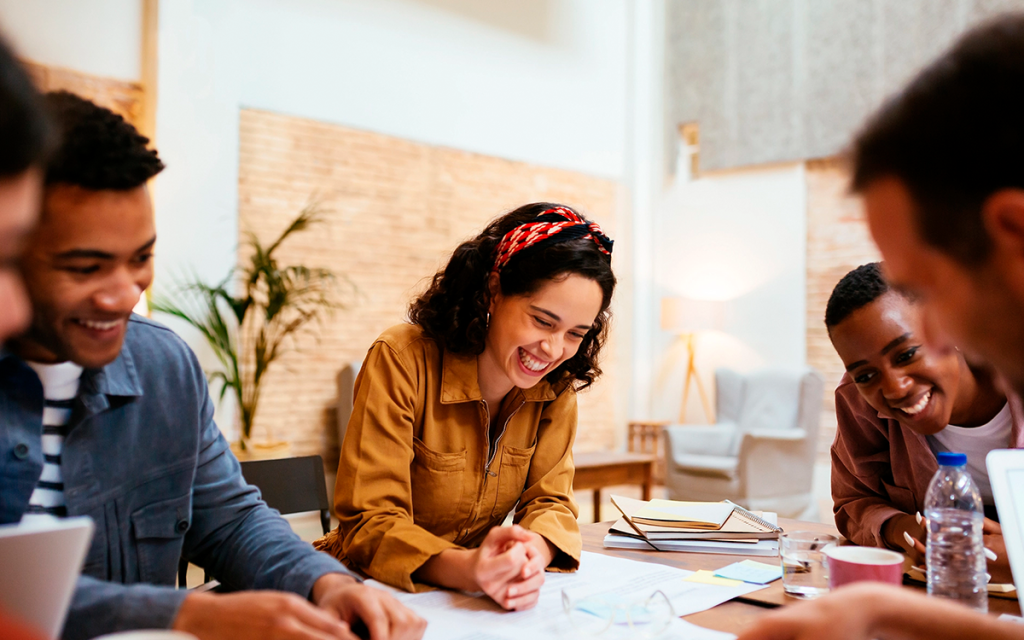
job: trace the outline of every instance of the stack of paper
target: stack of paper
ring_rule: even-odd
[[[773,513],[753,513],[729,503],[703,503],[719,506],[717,513],[726,515],[718,528],[709,528],[711,510],[703,510],[704,519],[699,526],[684,526],[678,521],[669,526],[652,523],[651,513],[672,513],[663,503],[672,501],[649,502],[612,495],[612,502],[624,515],[612,527],[604,541],[604,546],[610,548],[642,549],[733,554],[756,556],[778,556],[778,537],[781,530],[776,525],[778,516]],[[675,503],[682,506],[675,509],[676,514],[689,510],[691,503]]]

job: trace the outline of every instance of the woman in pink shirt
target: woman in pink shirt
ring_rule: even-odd
[[[936,452],[954,450],[968,453],[968,467],[981,490],[986,506],[986,544],[999,558],[988,566],[996,582],[1009,581],[1008,563],[983,461],[988,449],[1024,447],[1021,412],[1017,401],[1009,402],[990,371],[968,363],[960,351],[930,352],[923,344],[919,311],[913,301],[887,286],[877,262],[852,270],[835,286],[827,306],[825,320],[831,341],[847,370],[835,393],[838,428],[832,451],[832,489],[836,525],[842,534],[857,544],[886,547],[908,552],[917,563],[922,564],[925,534],[915,515],[922,510],[927,487],[937,468]],[[906,534],[918,542],[911,546]]]

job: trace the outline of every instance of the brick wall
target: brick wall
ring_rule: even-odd
[[[291,239],[277,254],[282,264],[298,263],[331,269],[349,279],[357,291],[344,297],[349,305],[324,324],[318,340],[309,335],[300,341],[301,350],[285,357],[268,373],[253,436],[256,441],[269,437],[291,441],[294,455],[318,453],[336,462],[338,445],[335,428],[336,376],[345,362],[362,359],[368,346],[384,329],[403,320],[409,299],[420,290],[459,242],[475,234],[492,218],[527,202],[545,200],[574,205],[602,224],[614,236],[620,187],[614,182],[577,173],[439,147],[330,124],[254,110],[242,110],[240,129],[239,200],[240,234],[251,230],[264,240],[275,237],[303,206],[315,198],[326,212],[327,224]],[[603,367],[606,373],[600,382],[580,397],[579,451],[614,447],[616,430],[612,389],[615,383],[614,345],[608,346]]]
[[[833,392],[843,374],[844,368],[829,339],[823,321],[827,300],[835,284],[849,271],[859,265],[881,259],[867,229],[860,203],[847,193],[848,173],[838,160],[809,160],[806,171],[808,220],[807,257],[807,361],[825,375],[825,398],[819,451],[827,451],[834,436],[836,422]]]

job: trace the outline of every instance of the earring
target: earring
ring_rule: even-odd
[[[489,327],[490,318],[491,316],[490,312],[486,312],[485,323],[485,328]]]

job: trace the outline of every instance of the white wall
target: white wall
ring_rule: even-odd
[[[623,180],[626,164],[626,92],[629,37],[627,0],[523,0],[512,7],[504,0],[272,0],[166,0],[160,3],[156,142],[168,169],[160,176],[155,193],[159,242],[156,288],[172,283],[175,276],[193,272],[211,281],[223,278],[236,262],[239,110],[246,106],[331,122],[429,143]],[[201,341],[178,326],[206,364],[214,364]]]
[[[328,121],[430,143],[593,174],[623,181],[629,190],[624,208],[632,216],[619,232],[617,271],[621,282],[617,322],[628,337],[619,341],[619,362],[626,364],[619,419],[672,416],[678,411],[681,353],[658,324],[658,302],[663,295],[695,294],[716,275],[714,264],[742,265],[731,278],[761,280],[733,304],[728,337],[712,336],[699,352],[706,374],[719,362],[747,368],[762,363],[794,364],[805,361],[804,308],[805,205],[802,169],[796,165],[710,175],[670,193],[663,203],[662,121],[664,0],[419,0],[166,0],[160,2],[156,143],[168,167],[154,186],[159,232],[157,286],[170,285],[173,276],[194,273],[211,280],[222,278],[234,264],[237,235],[238,109],[252,107]],[[140,79],[142,0],[0,0],[0,24],[24,56],[40,62],[118,79]],[[189,338],[206,364],[213,364],[201,340]]]
[[[665,33],[665,0],[636,0],[631,6],[631,54],[628,123],[628,161],[625,182],[630,192],[631,224],[623,227],[624,242],[619,251],[616,273],[619,280],[617,295],[619,308],[629,313],[616,312],[615,324],[629,340],[620,340],[619,362],[625,365],[619,379],[628,381],[627,401],[617,403],[624,415],[617,417],[620,423],[650,417],[651,393],[657,361],[649,328],[657,319],[655,280],[655,213],[665,187],[664,137]]]
[[[806,184],[803,163],[707,174],[693,181],[680,180],[667,191],[655,219],[655,306],[662,295],[726,301],[723,333],[701,336],[697,345],[698,367],[710,393],[713,387],[713,368],[722,365],[744,370],[766,365],[797,366],[806,363]],[[652,385],[652,418],[671,419],[678,415],[683,379],[685,348],[675,337],[659,328],[657,314],[648,326],[655,353],[661,354]],[[693,422],[704,422],[696,389],[692,389],[687,414]]]
[[[647,47],[647,31],[663,28],[650,9],[637,24],[631,0],[352,0],[164,0],[159,3],[155,142],[168,168],[153,185],[158,232],[156,289],[168,290],[177,278],[194,274],[211,281],[223,278],[235,264],[237,235],[238,115],[242,107],[258,108],[361,128],[414,140],[627,181],[635,174],[627,168],[643,162],[644,149],[631,144],[630,85],[632,47]],[[23,56],[39,62],[101,76],[137,81],[141,78],[142,0],[0,0],[0,25]],[[208,366],[214,363],[203,341],[186,328],[177,325]],[[652,98],[633,94],[635,101],[650,106]],[[641,7],[657,6],[662,0],[640,0]],[[627,325],[631,304],[618,312]],[[629,389],[622,389],[624,421]],[[628,241],[618,244],[628,262]]]
[[[21,56],[38,63],[72,69],[94,75],[130,81],[139,81],[141,74],[142,0],[0,0],[0,28]]]
[[[205,277],[221,277],[233,265],[237,200],[238,109],[246,106],[332,122],[429,143],[621,179],[624,169],[626,55],[625,0],[549,0],[522,3],[537,15],[537,29],[503,29],[480,18],[509,9],[499,0],[469,3],[435,0],[294,0],[286,3],[267,0],[182,0],[160,3],[157,141],[168,168],[158,184],[157,201],[161,255],[158,277],[189,264]]]

